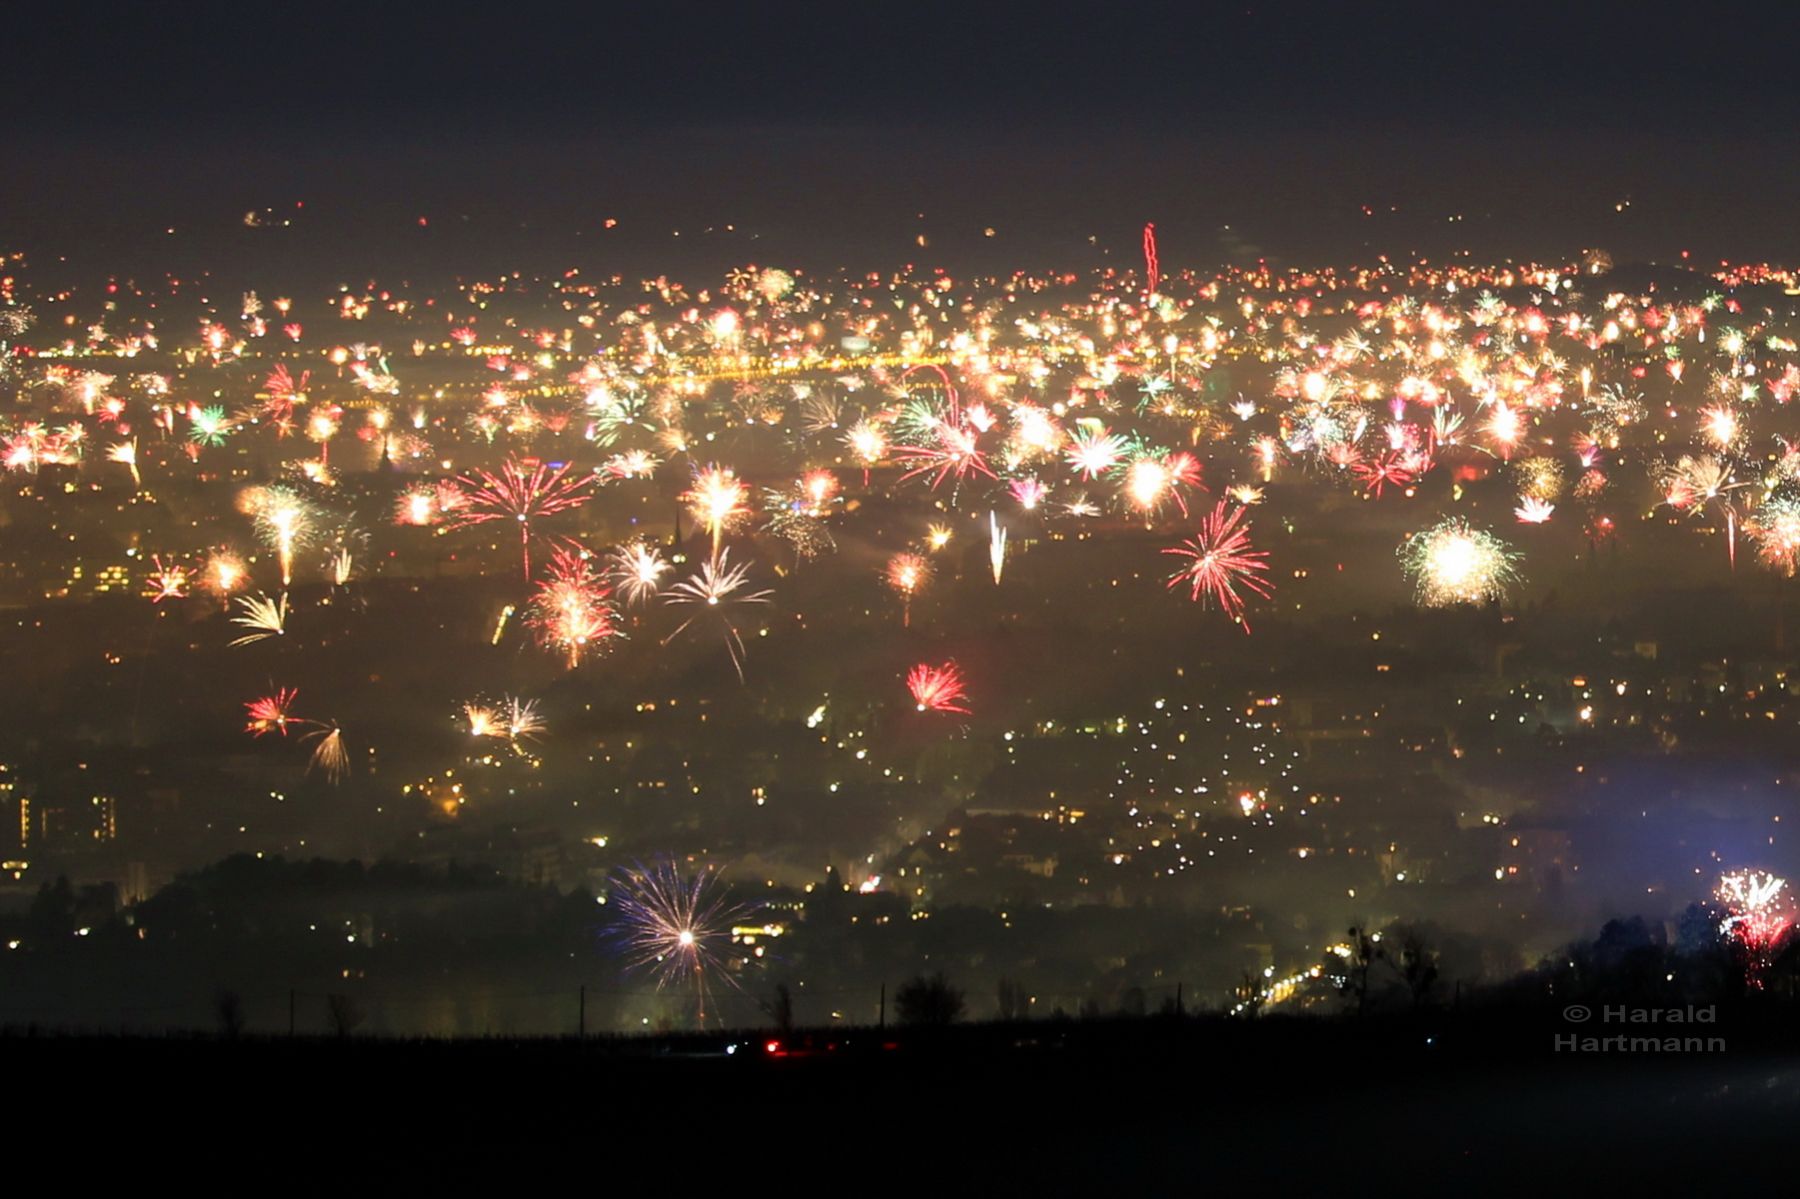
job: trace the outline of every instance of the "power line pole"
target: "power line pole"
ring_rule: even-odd
[[[882,982],[880,989],[879,1009],[878,1024],[878,1029],[885,1031],[885,982]]]
[[[578,1037],[585,1039],[585,983],[579,987],[578,1010]]]

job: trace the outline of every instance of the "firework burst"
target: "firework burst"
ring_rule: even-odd
[[[912,668],[907,678],[907,686],[919,712],[945,712],[969,714],[970,710],[963,705],[968,698],[963,679],[959,669],[954,662],[946,662],[941,667],[923,663]]]
[[[1264,575],[1268,568],[1268,552],[1254,549],[1250,540],[1250,525],[1243,507],[1231,508],[1222,500],[1206,515],[1194,537],[1161,552],[1188,559],[1187,563],[1167,580],[1170,590],[1187,583],[1192,600],[1209,605],[1215,603],[1249,634],[1250,626],[1244,615],[1246,601],[1242,590],[1267,599],[1272,593],[1272,585]]]
[[[194,446],[203,448],[223,445],[232,431],[232,424],[222,406],[193,407],[189,412],[190,426],[188,436]]]
[[[682,497],[695,517],[708,532],[712,546],[711,561],[719,562],[723,536],[727,528],[742,520],[748,512],[749,488],[728,469],[713,465],[696,472],[693,485]]]
[[[1415,584],[1418,601],[1428,607],[1443,607],[1466,603],[1482,603],[1500,600],[1518,579],[1516,554],[1504,541],[1487,532],[1474,528],[1463,518],[1451,517],[1409,538],[1398,550],[1406,572]]]
[[[693,987],[701,1023],[705,1021],[705,1005],[715,979],[730,980],[725,961],[733,924],[748,914],[748,908],[731,901],[715,870],[706,866],[686,875],[674,862],[665,860],[647,867],[639,865],[621,872],[610,898],[619,918],[615,933],[626,967],[649,974],[659,990],[671,986]]]
[[[531,600],[528,619],[546,647],[565,653],[569,670],[575,669],[584,655],[604,649],[610,639],[621,635],[611,601],[611,588],[587,554],[563,548],[554,554],[548,575]]]
[[[1791,578],[1800,566],[1800,500],[1790,496],[1781,496],[1766,501],[1754,511],[1747,525],[1747,532],[1756,545],[1760,559],[1771,568]]]
[[[661,557],[653,545],[643,542],[632,542],[615,548],[608,556],[607,570],[627,605],[643,605],[655,598],[660,588],[662,577],[671,569],[671,565]]]
[[[178,599],[187,597],[192,573],[186,568],[177,564],[165,563],[159,554],[152,557],[154,569],[147,580],[151,589],[149,593],[153,603],[159,603],[166,599]]]
[[[227,550],[218,550],[209,555],[200,573],[201,585],[224,601],[247,579],[247,572],[241,559]]]
[[[884,572],[884,578],[888,586],[903,598],[903,627],[910,627],[910,607],[915,594],[930,581],[933,572],[930,562],[916,553],[899,553],[890,558]]]
[[[135,438],[110,446],[105,457],[111,462],[127,466],[131,475],[135,487],[141,487],[141,478],[137,461],[137,443]]]
[[[468,725],[470,735],[476,738],[494,738],[508,740],[516,752],[522,752],[519,742],[537,739],[546,731],[546,723],[538,711],[537,702],[516,697],[507,697],[503,705],[493,706],[477,701],[472,701],[463,705],[463,712]]]
[[[291,713],[298,689],[282,688],[269,695],[245,703],[248,721],[245,731],[259,737],[273,731],[286,736],[289,726],[299,722]]]
[[[253,519],[259,537],[277,552],[280,561],[283,587],[291,584],[293,558],[296,549],[310,543],[315,534],[319,515],[318,507],[298,492],[287,486],[251,488],[239,501]]]
[[[664,646],[684,632],[710,610],[721,622],[726,644],[740,681],[744,681],[743,663],[745,648],[740,634],[731,616],[731,610],[739,606],[768,603],[771,590],[744,591],[748,581],[748,564],[728,565],[729,550],[724,550],[717,562],[710,561],[703,563],[698,573],[671,586],[663,597],[664,603],[674,605],[698,605],[701,609],[691,615],[663,641]]]
[[[232,617],[232,623],[252,630],[230,642],[231,647],[246,645],[270,638],[284,636],[289,611],[287,594],[283,592],[277,599],[271,599],[265,594],[241,597],[236,601],[242,610],[239,615]]]
[[[978,443],[981,431],[970,423],[952,423],[949,419],[937,418],[931,422],[930,435],[923,444],[895,446],[894,453],[908,468],[901,477],[901,483],[922,475],[932,475],[930,486],[934,489],[953,476],[959,484],[973,473],[992,479],[996,477]]]
[[[1714,894],[1726,913],[1720,925],[1721,935],[1741,947],[1746,957],[1746,978],[1752,988],[1761,989],[1765,975],[1781,945],[1793,928],[1792,908],[1781,896],[1786,881],[1767,872],[1745,871],[1723,875]]]
[[[538,465],[528,471],[517,458],[509,458],[497,474],[480,469],[458,478],[460,498],[455,520],[459,526],[469,526],[497,520],[511,520],[518,525],[523,576],[530,578],[530,543],[533,521],[575,508],[590,498],[594,475],[570,477],[567,466]]]

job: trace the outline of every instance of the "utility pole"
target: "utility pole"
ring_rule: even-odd
[[[585,1039],[585,983],[579,987],[578,1006],[578,1037]]]
[[[879,1009],[878,1022],[878,1029],[885,1030],[885,982],[882,982],[880,989]]]

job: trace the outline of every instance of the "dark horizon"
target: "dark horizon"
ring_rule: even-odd
[[[1774,152],[1792,118],[1794,90],[1779,60],[1756,48],[1785,44],[1794,10],[1748,6],[1659,20],[1639,7],[1533,5],[1493,14],[1438,6],[1135,9],[1077,25],[1018,10],[909,9],[903,21],[873,12],[636,9],[569,14],[518,8],[248,10],[209,5],[108,15],[75,32],[58,12],[20,14],[12,71],[30,116],[5,135],[16,170],[0,203],[0,237],[47,270],[65,258],[84,281],[103,271],[198,273],[262,256],[329,274],[351,268],[426,277],[524,271],[714,272],[749,261],[823,272],[940,264],[955,274],[1134,263],[1138,228],[1154,220],[1172,269],[1258,258],[1309,265],[1450,256],[1565,261],[1596,245],[1623,261],[1797,260],[1800,170]],[[260,231],[272,251],[241,236],[249,212],[296,224]]]

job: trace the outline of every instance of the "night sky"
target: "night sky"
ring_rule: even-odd
[[[1599,244],[1621,259],[1797,258],[1800,175],[1785,148],[1796,112],[1791,46],[1800,20],[1792,6],[1514,5],[1205,5],[1071,9],[1034,5],[237,6],[37,7],[8,19],[9,179],[0,197],[0,238],[47,270],[64,256],[75,271],[216,269],[438,273],[583,264],[625,271],[703,269],[744,261],[871,269],[916,259],[962,268],[1080,267],[1135,254],[1138,226],[1155,219],[1171,265],[1262,257],[1287,264],[1364,261],[1376,254],[1563,256]],[[293,226],[247,240],[242,215],[265,208]]]

